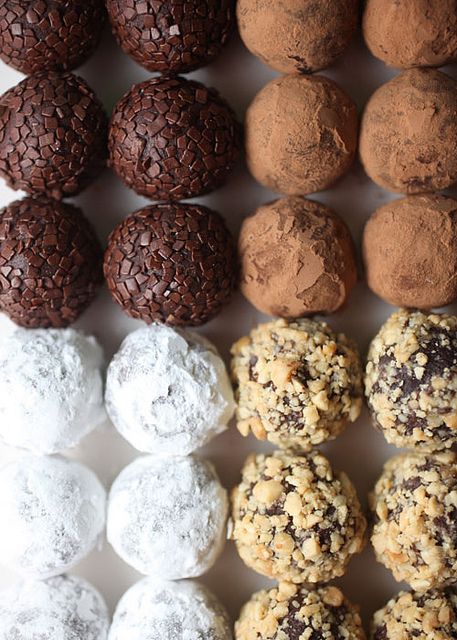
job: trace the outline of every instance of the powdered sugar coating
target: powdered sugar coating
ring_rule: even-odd
[[[232,636],[228,615],[216,597],[207,589],[195,581],[165,582],[150,578],[146,578],[135,585],[124,594],[117,607],[109,635],[109,640],[175,640],[231,640]]]
[[[234,412],[235,407],[232,389],[224,363],[211,343],[199,335],[159,325],[152,325],[129,334],[110,364],[107,377],[106,405],[109,416],[120,433],[139,451],[164,455],[186,455],[207,443],[215,436],[224,431]]]
[[[43,582],[30,581],[19,583],[0,592],[0,640],[106,640],[108,635],[109,621],[107,607],[101,595],[91,584],[76,576],[58,576]]]
[[[73,567],[93,549],[103,531],[105,522],[106,493],[95,474],[82,464],[59,457],[35,457],[29,454],[7,465],[0,470],[0,510],[2,521],[8,526],[0,526],[0,563],[9,567],[30,578],[43,579],[57,575]]]
[[[171,462],[168,458],[148,456],[138,459],[123,470],[113,484],[109,497],[107,527],[107,538],[116,551],[126,562],[145,575],[153,575],[171,580],[199,576],[211,567],[222,550],[225,540],[228,500],[226,491],[221,485],[212,464],[194,456],[174,458]]]
[[[103,385],[101,371],[103,352],[96,340],[72,329],[17,329],[5,340],[0,342],[0,437],[6,444],[42,454],[56,453],[76,444],[106,418],[103,406]]]

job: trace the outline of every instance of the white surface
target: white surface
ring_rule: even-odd
[[[334,442],[323,448],[336,467],[344,469],[356,484],[362,501],[366,504],[366,494],[380,473],[383,461],[393,451],[374,430],[365,410],[361,418]],[[237,110],[241,118],[252,97],[274,74],[248,53],[235,36],[230,45],[215,63],[191,76],[218,88]],[[351,172],[332,189],[313,197],[331,206],[344,217],[359,243],[364,222],[372,211],[391,197],[381,189],[373,185],[356,162]],[[102,98],[108,110],[133,83],[147,78],[149,74],[131,61],[117,49],[108,31],[102,46],[81,72]],[[112,228],[129,213],[148,201],[134,195],[108,172],[75,201],[82,206],[104,242]],[[369,546],[363,554],[351,562],[346,577],[338,582],[353,601],[361,605],[365,621],[398,589],[388,572],[376,563]],[[216,593],[234,618],[252,592],[269,583],[243,566],[236,553],[233,544],[229,542],[223,555],[204,580]],[[69,454],[93,467],[108,487],[119,471],[138,454],[107,423]],[[359,40],[351,48],[340,62],[325,74],[337,80],[361,106],[377,86],[394,74],[372,58]],[[358,284],[345,310],[332,316],[329,320],[333,327],[345,331],[357,341],[364,354],[369,340],[392,309],[375,298],[362,282]],[[244,168],[240,166],[225,187],[200,201],[220,211],[233,231],[237,232],[242,219],[259,204],[272,199],[272,194],[257,186]],[[94,553],[80,565],[78,572],[93,582],[104,594],[112,609],[122,594],[139,576],[125,565],[106,544],[103,549]],[[117,350],[124,336],[142,324],[125,317],[104,290],[76,326],[97,334],[109,357]],[[253,326],[262,317],[237,294],[220,316],[201,330],[228,357],[230,345]],[[262,448],[252,437],[245,440],[232,428],[203,450],[215,463],[225,486],[229,488],[238,482],[240,466],[249,451]],[[0,64],[0,89],[5,90],[20,79],[19,74]],[[19,196],[1,185],[0,190],[0,206]],[[0,573],[0,586],[10,583],[14,576],[3,569]],[[0,330],[4,336],[8,328],[8,322],[0,320]],[[15,453],[5,450],[0,455],[3,460]]]

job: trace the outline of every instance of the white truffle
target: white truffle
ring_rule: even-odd
[[[223,488],[212,465],[194,456],[173,458],[172,462],[166,458],[147,456],[138,459],[123,470],[115,481],[110,492],[108,507],[107,532],[108,539],[119,556],[141,573],[173,580],[201,575],[212,566],[224,546],[228,505],[227,493]]]
[[[95,547],[103,531],[105,522],[106,493],[95,474],[82,464],[59,457],[35,457],[29,454],[3,467],[0,471],[0,513],[3,524],[0,528],[0,563],[9,567],[28,577],[42,579],[60,574],[77,564]]]
[[[76,576],[58,576],[43,582],[30,581],[19,583],[0,592],[0,640],[106,640],[108,636],[109,621],[107,607],[101,595],[91,584]]]
[[[109,640],[176,640],[231,640],[232,636],[228,615],[216,597],[206,588],[194,581],[172,582],[163,582],[150,578],[146,578],[135,585],[124,594],[117,607],[109,635]]]
[[[72,329],[18,329],[0,344],[0,439],[9,445],[42,454],[56,453],[76,444],[106,418],[103,406],[103,387],[101,369],[103,358],[102,350],[94,338],[86,336]]]
[[[126,440],[140,451],[162,455],[187,455],[208,442],[225,429],[234,412],[235,405],[230,382],[224,363],[211,342],[196,334],[159,325],[152,325],[136,331],[127,336],[108,368],[105,400],[108,413],[113,423]]]

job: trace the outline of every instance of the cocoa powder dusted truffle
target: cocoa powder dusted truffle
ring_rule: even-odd
[[[0,4],[0,56],[7,64],[28,75],[46,70],[71,70],[81,65],[93,52],[98,45],[105,19],[103,0],[33,0],[29,2],[18,0],[4,0]]]
[[[213,318],[228,301],[234,288],[236,276],[236,260],[233,240],[220,215],[206,207],[186,204],[162,204],[144,208],[129,216],[112,232],[105,255],[104,271],[108,286],[114,299],[128,315],[150,323],[155,321],[180,326],[194,326],[202,324]]]
[[[134,0],[107,0],[107,6],[114,34],[121,48],[138,63],[152,72],[173,73],[189,72],[210,62],[218,56],[229,37],[233,24],[234,0],[163,0],[159,2],[148,0],[141,2]]]
[[[262,184],[270,189],[290,195],[304,195],[325,189],[347,172],[353,162],[357,145],[357,112],[355,104],[337,84],[324,77],[287,76],[273,80],[257,94],[246,113],[246,150],[248,166],[254,177]]]
[[[457,299],[457,201],[438,194],[425,194],[412,196],[386,204],[375,212],[369,220],[365,228],[363,238],[363,250],[367,281],[370,288],[382,298],[393,305],[425,309],[447,305]]]
[[[241,37],[247,48],[269,66],[283,73],[311,73],[329,66],[344,52],[356,31],[358,19],[358,0],[318,0],[285,0],[281,2],[274,0],[239,0],[237,4],[238,25]]]
[[[379,88],[368,101],[362,118],[360,138],[360,156],[366,172],[379,185],[391,191],[412,194],[446,189],[457,180],[457,81],[447,75],[433,69],[412,69],[399,75]]]
[[[0,212],[0,309],[19,325],[30,328],[64,327],[74,322],[92,301],[102,280],[102,249],[90,224],[81,211],[72,205],[53,201],[41,195],[13,202]]]
[[[99,100],[83,79],[70,73],[45,72],[28,77],[0,97],[0,174],[12,188],[32,193],[39,192],[58,199],[78,193],[97,177],[105,165],[106,149],[107,117]]]
[[[241,288],[244,295],[256,308],[269,315],[293,318],[319,313],[330,313],[340,308],[345,302],[357,279],[355,252],[350,232],[344,222],[329,208],[319,203],[297,197],[289,197],[262,206],[243,222],[238,243],[241,263]]]
[[[112,117],[109,138],[110,164],[119,177],[136,192],[152,199],[179,200],[204,194],[221,186],[232,169],[239,155],[240,139],[240,129],[232,110],[216,91],[197,82],[179,78],[156,77],[133,87],[117,104]]]

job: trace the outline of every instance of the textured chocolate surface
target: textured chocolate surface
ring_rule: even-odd
[[[121,48],[138,63],[150,71],[177,73],[190,71],[206,64],[218,56],[229,37],[233,23],[234,7],[234,0],[163,0],[159,3],[155,0],[107,0],[107,6],[114,34]]]
[[[42,193],[58,199],[78,193],[98,175],[105,165],[106,147],[107,117],[99,100],[84,80],[70,73],[44,72],[27,78],[0,97],[0,174],[13,189],[22,189],[29,193]]]
[[[42,196],[36,196],[13,202],[0,212],[0,309],[19,325],[31,328],[64,327],[74,322],[93,300],[97,287],[102,282],[102,250],[91,226],[80,210],[71,205],[54,201]]]
[[[110,164],[121,179],[139,194],[156,199],[179,200],[204,194],[220,186],[225,180],[237,159],[240,147],[240,131],[233,112],[226,102],[220,98],[217,92],[199,83],[181,78],[166,78],[158,77],[134,86],[118,103],[114,110],[109,135]]]
[[[114,299],[128,315],[149,323],[156,321],[178,326],[203,324],[217,314],[230,297],[235,284],[236,268],[234,244],[222,218],[215,212],[201,206],[182,204],[162,204],[144,208],[127,217],[111,234],[108,247],[105,254],[104,271],[108,286]]]
[[[28,75],[45,70],[70,70],[79,66],[90,56],[98,45],[105,18],[103,0],[32,0],[28,3],[21,0],[3,0],[0,4],[0,57],[9,65]]]

